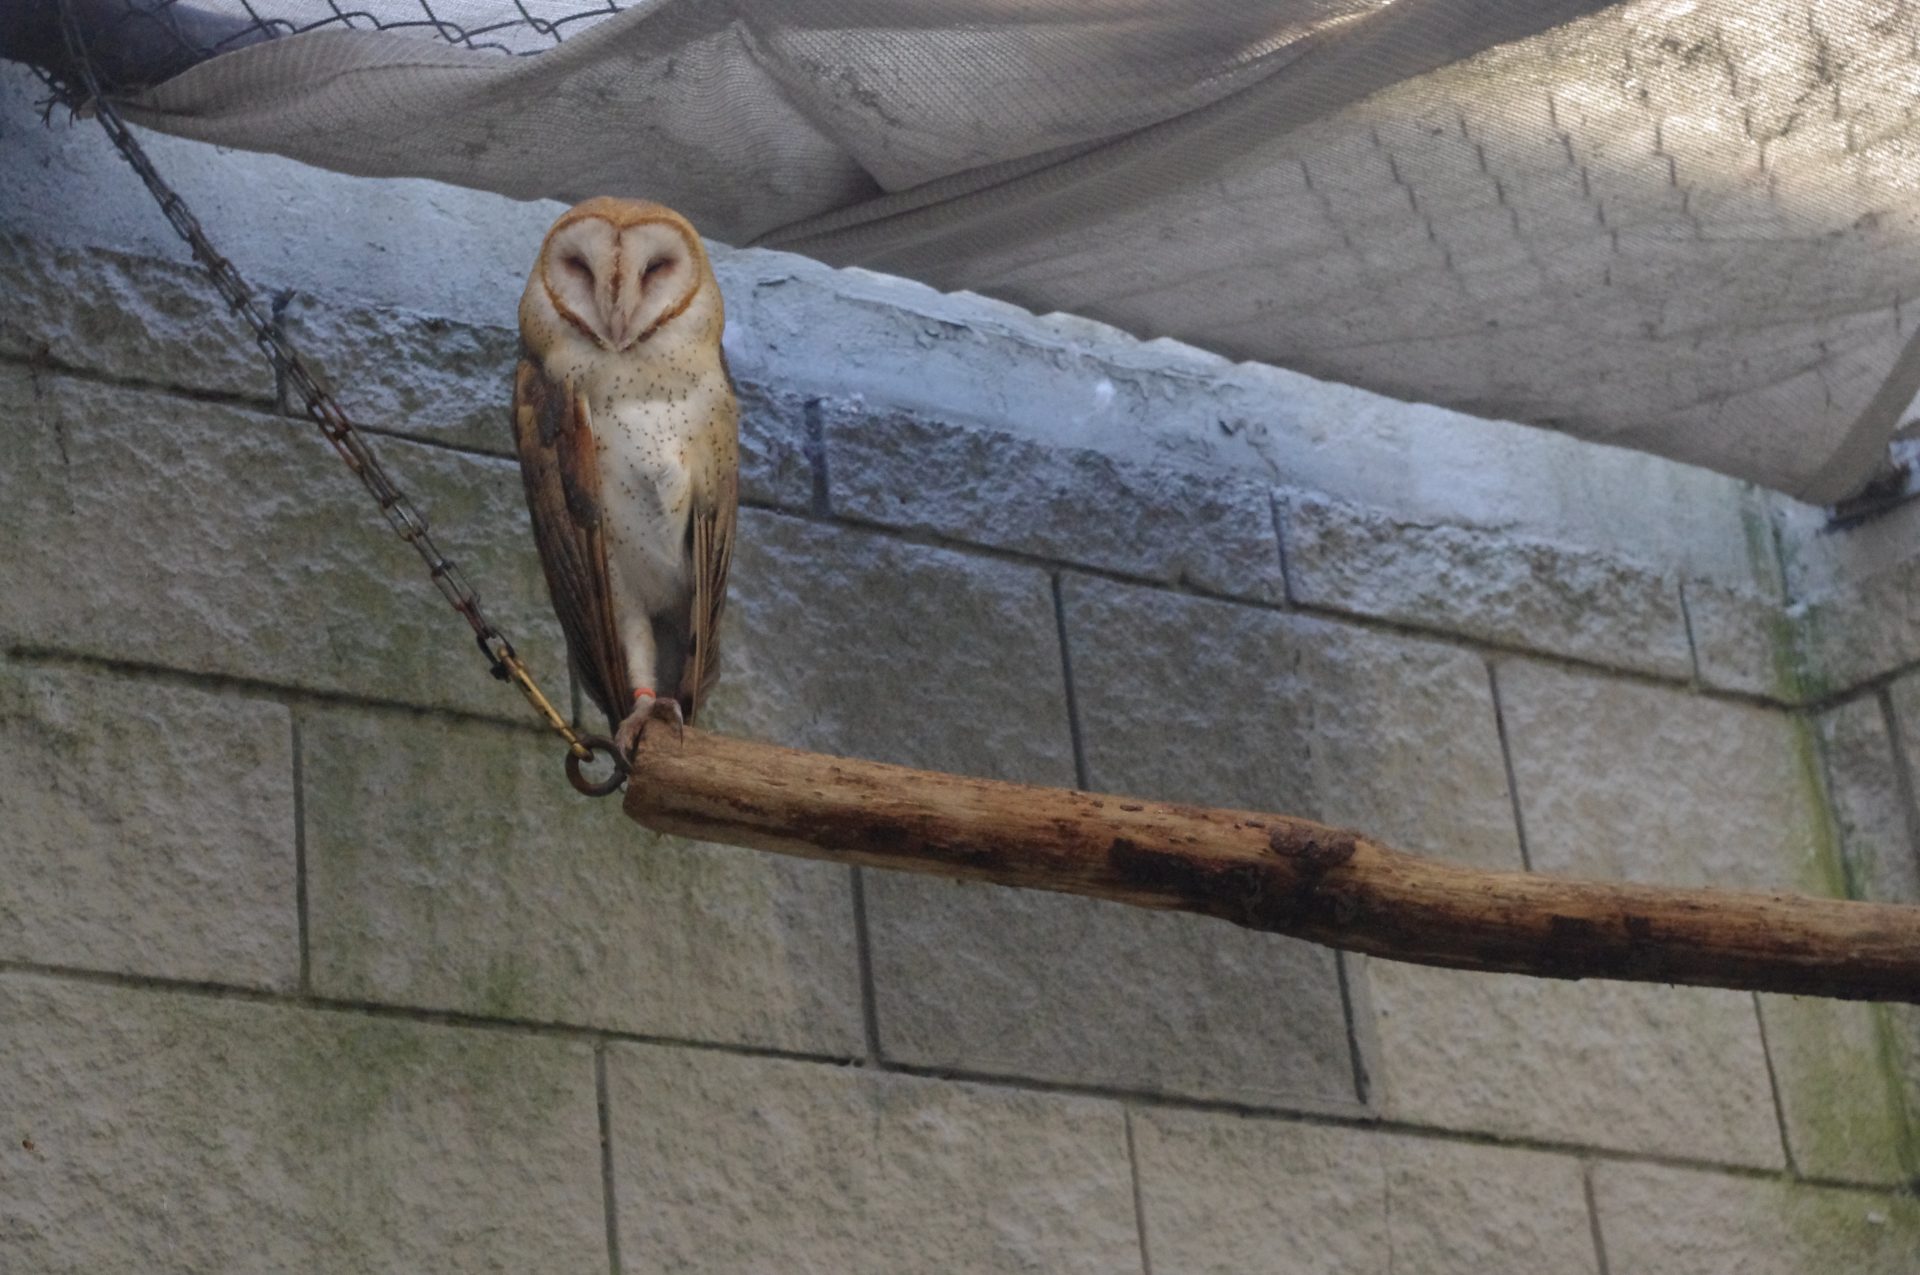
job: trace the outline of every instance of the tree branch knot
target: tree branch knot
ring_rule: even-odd
[[[1276,826],[1269,831],[1268,848],[1275,854],[1297,861],[1306,873],[1317,875],[1350,860],[1356,852],[1357,838],[1354,834],[1341,832],[1318,835],[1287,826]]]

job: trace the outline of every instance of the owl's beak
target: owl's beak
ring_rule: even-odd
[[[633,294],[610,298],[610,303],[603,308],[609,345],[616,352],[623,352],[633,344],[639,334],[638,316],[642,299],[636,286]]]
[[[637,326],[631,311],[625,311],[617,318],[613,329],[612,346],[615,352],[624,352],[634,343],[638,335]]]
[[[614,269],[605,273],[595,284],[594,299],[599,319],[599,332],[606,347],[615,352],[624,351],[631,342],[635,327],[634,321],[639,301],[633,290],[619,286],[622,281],[618,277],[620,268],[617,256]]]

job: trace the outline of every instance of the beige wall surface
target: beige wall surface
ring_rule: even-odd
[[[1911,1275],[1920,1265],[1920,1017],[1905,1010],[1698,989],[1473,975],[1360,959],[1194,917],[799,861],[646,834],[561,781],[559,756],[274,379],[95,128],[33,119],[28,80],[0,76],[0,168],[26,177],[0,231],[0,847],[0,1270],[25,1271],[1394,1272],[1428,1275]],[[1838,532],[1811,511],[1699,471],[1126,339],[1112,331],[759,252],[720,253],[745,412],[742,522],[716,727],[801,746],[1032,782],[1279,810],[1364,828],[1411,849],[1494,868],[1920,901],[1914,762],[1920,750],[1920,505]],[[414,183],[368,183],[164,140],[155,153],[352,408],[543,679],[566,684],[503,420],[519,275],[550,210]]]

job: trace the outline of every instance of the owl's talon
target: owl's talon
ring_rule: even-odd
[[[619,724],[614,735],[615,746],[620,756],[629,760],[634,756],[646,723],[649,719],[656,699],[651,693],[643,692],[635,695],[634,708]]]
[[[647,718],[665,721],[671,725],[677,743],[684,743],[685,718],[677,697],[670,696],[663,698],[655,698],[648,710]],[[641,732],[644,733],[644,721]]]
[[[671,724],[677,742],[684,742],[684,715],[676,697],[656,697],[650,690],[635,693],[633,709],[615,731],[614,742],[622,757],[632,759],[643,737],[646,726],[652,720],[658,719]]]

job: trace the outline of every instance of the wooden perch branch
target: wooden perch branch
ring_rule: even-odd
[[[1406,854],[1354,834],[1296,818],[1186,806],[988,781],[809,753],[688,729],[678,744],[666,730],[652,728],[635,761],[624,804],[628,816],[657,831],[819,859],[1091,896],[1145,907],[1188,911],[1398,961],[1558,978],[1593,977],[1796,993],[1850,999],[1920,1002],[1920,908],[1775,894],[1558,879],[1535,874],[1473,870]]]

